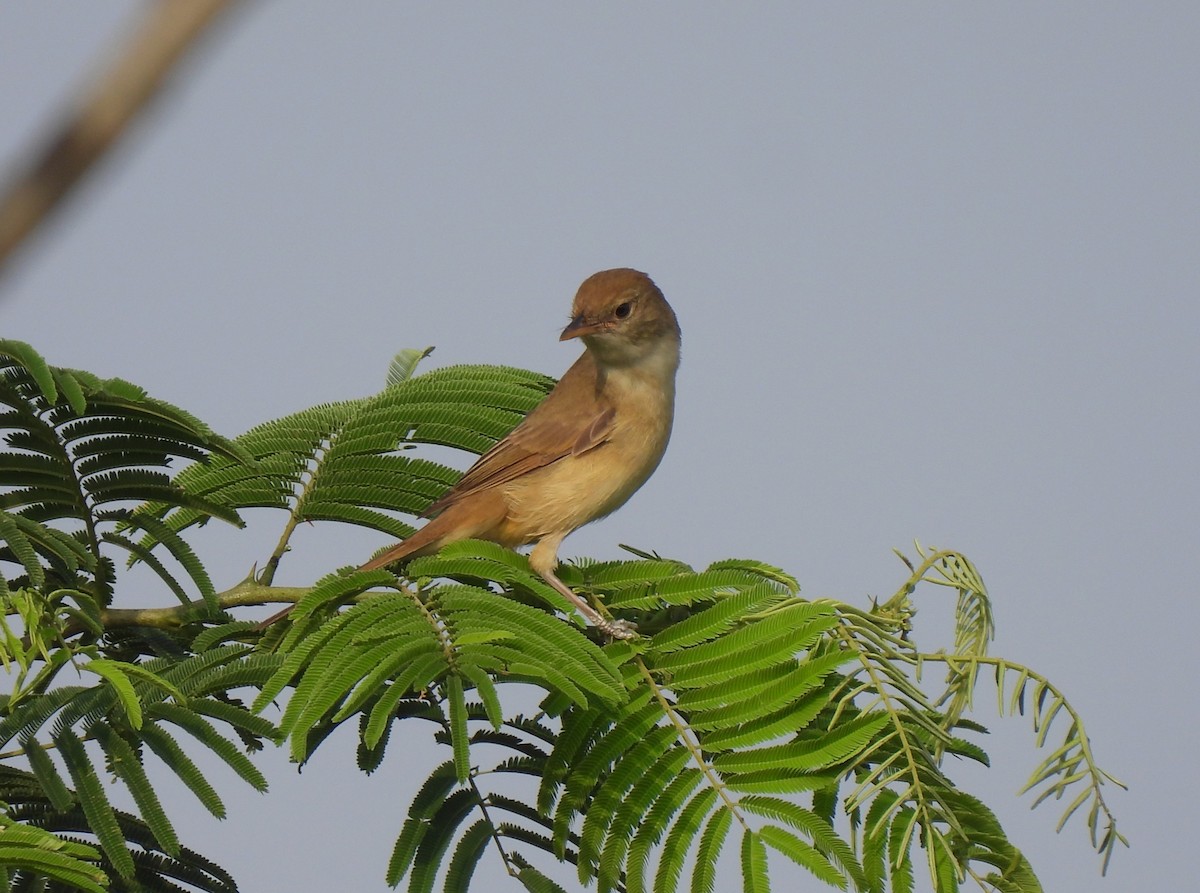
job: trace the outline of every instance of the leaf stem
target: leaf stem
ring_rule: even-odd
[[[901,717],[904,711],[895,704],[887,683],[879,674],[873,662],[846,626],[842,624],[836,627],[845,647],[853,650],[870,679],[879,703],[888,714],[903,757],[904,766],[882,784],[872,785],[876,790],[902,774],[908,774],[909,786],[904,797],[898,798],[894,809],[898,809],[906,799],[911,799],[916,806],[923,825],[929,829],[933,829],[936,818],[931,808],[920,772],[916,745],[911,741]],[[868,785],[860,784],[859,788],[848,799],[847,809],[858,807],[868,792]],[[912,829],[910,825],[902,845],[897,848],[898,852],[908,852],[908,836]]]
[[[261,584],[270,586],[284,554],[290,549],[290,539],[304,514],[306,499],[317,482],[317,472],[331,445],[336,432],[319,444],[304,473],[304,480],[277,544],[258,579]]]
[[[639,671],[649,686],[654,696],[674,727],[678,738],[688,750],[694,762],[723,801],[730,812],[747,831],[751,830],[744,817],[737,802],[730,798],[722,781],[716,772],[705,758],[699,745],[694,741],[689,733],[689,726],[679,716],[671,704],[665,697],[649,669],[641,658],[637,656],[636,663]]]

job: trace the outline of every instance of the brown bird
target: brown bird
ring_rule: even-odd
[[[648,275],[628,268],[598,272],[583,282],[574,299],[570,320],[559,340],[582,338],[586,349],[546,398],[510,433],[476,461],[451,490],[425,510],[431,521],[404,541],[377,555],[359,569],[369,570],[435,551],[450,543],[469,538],[487,539],[510,548],[535,543],[529,558],[531,568],[572,603],[597,627],[617,639],[635,635],[628,623],[607,620],[556,577],[557,551],[564,538],[576,529],[619,508],[653,474],[665,451],[672,427],[676,372],[680,359],[680,331],[675,314]]]

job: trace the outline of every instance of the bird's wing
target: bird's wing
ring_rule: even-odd
[[[537,407],[511,432],[477,460],[449,492],[431,505],[423,514],[433,516],[462,499],[480,491],[501,486],[570,455],[580,455],[606,442],[611,434],[615,420],[615,411],[598,392],[596,369],[589,353],[585,352],[564,376],[543,402]]]

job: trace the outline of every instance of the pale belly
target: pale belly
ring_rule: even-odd
[[[553,533],[566,533],[605,516],[623,505],[635,491],[641,487],[657,467],[665,451],[669,437],[671,420],[669,416],[654,419],[655,424],[634,426],[634,430],[618,429],[609,441],[581,455],[568,456],[505,487],[504,497],[509,507],[508,528],[524,542],[531,542]]]

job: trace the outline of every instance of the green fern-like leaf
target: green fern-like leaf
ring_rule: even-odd
[[[217,609],[216,592],[209,574],[189,544],[166,524],[146,511],[133,513],[123,513],[119,516],[121,525],[130,529],[141,529],[151,534],[157,542],[162,543],[169,553],[185,570],[198,591],[200,596],[214,613]],[[136,551],[134,557],[146,561],[151,560],[146,552]],[[155,569],[164,580],[169,579],[165,572],[158,569],[160,565]],[[184,596],[184,604],[188,601]]]
[[[162,762],[188,787],[207,810],[217,818],[224,818],[226,814],[225,805],[214,788],[195,763],[185,752],[174,738],[157,724],[149,723],[141,730],[140,737]]]
[[[31,738],[23,742],[23,750],[30,763],[30,767],[40,786],[52,806],[59,811],[67,811],[76,801],[74,794],[68,789],[46,749]]]
[[[793,603],[767,613],[755,623],[743,625],[716,640],[656,658],[655,668],[670,675],[672,687],[678,689],[700,688],[777,664],[812,646],[837,623],[836,615],[826,607],[805,602]]]
[[[170,507],[186,508],[202,519],[217,517],[240,524],[237,512],[180,488],[165,472],[178,459],[200,464],[220,456],[226,463],[243,464],[251,458],[242,448],[218,436],[187,412],[147,395],[143,389],[118,379],[102,380],[86,372],[51,367],[26,344],[0,340],[0,427],[9,450],[0,453],[0,558],[18,562],[32,586],[85,590],[105,604],[111,597],[111,581],[101,544],[110,544],[138,553],[116,530],[133,505],[152,499]],[[173,549],[195,580],[205,580],[200,563],[175,541]],[[159,562],[153,566],[172,590],[178,587]],[[200,590],[211,597],[211,585]],[[0,589],[9,589],[7,578]]]
[[[647,868],[651,855],[660,843],[673,818],[682,810],[688,799],[703,781],[703,774],[696,769],[685,768],[664,788],[649,810],[629,846],[629,854],[625,865],[626,889],[631,893],[641,893],[645,891]]]
[[[412,893],[429,893],[432,889],[438,869],[451,846],[462,824],[479,804],[470,790],[460,789],[450,794],[432,815],[418,846],[410,869],[408,890]],[[389,877],[389,883],[396,884],[401,877]]]
[[[112,806],[107,797],[81,740],[69,729],[64,729],[55,737],[55,742],[73,781],[83,812],[87,819],[89,828],[95,833],[104,852],[122,878],[131,878],[134,873],[134,863],[125,845],[125,839]]]
[[[766,893],[769,889],[769,881],[767,871],[767,852],[762,835],[748,829],[743,832],[741,851],[741,862],[743,882],[743,890],[747,893]]]
[[[120,663],[103,659],[95,659],[84,665],[84,669],[101,676],[111,687],[123,709],[124,717],[134,729],[140,728],[142,724],[142,706],[132,682]]]
[[[260,791],[267,783],[245,751],[287,739],[295,758],[304,761],[339,724],[358,716],[361,767],[378,768],[401,723],[429,722],[450,757],[419,792],[397,841],[387,878],[415,890],[466,890],[489,841],[527,889],[557,890],[521,853],[540,851],[569,864],[602,891],[677,890],[690,863],[693,891],[715,889],[715,864],[731,854],[737,824],[744,890],[767,889],[769,848],[835,887],[912,890],[919,847],[939,893],[971,874],[999,890],[1037,893],[1037,878],[990,813],[945,775],[948,755],[987,763],[967,718],[982,667],[995,668],[1002,711],[1030,711],[1038,747],[1066,725],[1065,740],[1033,773],[1037,800],[1066,797],[1064,821],[1081,809],[1105,859],[1120,840],[1099,788],[1113,779],[1096,769],[1081,722],[1060,692],[1036,674],[987,655],[993,629],[990,601],[976,568],[957,552],[917,549],[921,562],[891,600],[866,608],[798,598],[798,582],[781,569],[748,559],[719,561],[702,570],[634,548],[635,561],[565,562],[562,579],[639,625],[637,640],[606,643],[512,550],[469,540],[409,562],[403,576],[342,570],[317,581],[284,623],[265,634],[217,608],[246,602],[242,586],[220,595],[186,536],[189,527],[260,506],[284,512],[283,535],[252,583],[268,588],[298,524],[325,521],[356,524],[402,537],[459,476],[454,468],[415,455],[424,443],[480,454],[543,399],[553,380],[504,367],[458,367],[413,375],[419,351],[400,356],[380,394],[312,408],[259,426],[231,443],[131,383],[50,366],[26,344],[0,343],[0,569],[0,596],[9,612],[0,623],[0,661],[9,661],[18,682],[0,714],[0,741],[17,741],[31,763],[29,773],[0,766],[0,797],[30,829],[93,833],[106,874],[128,888],[231,890],[233,884],[181,845],[142,763],[149,753],[161,761],[217,816],[223,800],[192,757],[202,747]],[[146,564],[180,605],[167,629],[121,627],[131,614],[112,610],[116,550]],[[916,648],[913,597],[928,584],[949,588],[957,595],[953,651]],[[11,874],[19,890],[74,872],[99,884],[86,854],[45,846],[54,858]],[[114,810],[98,777],[96,752],[136,803],[140,817]],[[513,683],[545,693],[535,718],[506,715]],[[92,687],[60,685],[57,673],[73,664],[99,675]],[[929,692],[921,675],[935,661],[948,671],[943,691]],[[0,819],[0,862],[26,842],[9,836]],[[538,787],[530,804],[489,785]],[[259,713],[286,695],[279,729]]]
[[[390,885],[396,886],[412,867],[419,847],[428,831],[440,805],[444,802],[456,785],[456,774],[452,762],[447,762],[436,768],[419,791],[410,806],[409,815],[394,846],[387,870],[387,880]]]
[[[411,379],[418,364],[433,352],[434,347],[430,346],[420,350],[410,348],[399,351],[394,357],[389,367],[387,375],[387,385],[392,386],[399,385]]]
[[[671,893],[676,889],[683,870],[687,854],[695,837],[700,831],[711,810],[717,803],[717,793],[715,789],[706,787],[699,791],[674,819],[663,845],[656,875],[654,888],[656,892]]]
[[[523,859],[518,856],[514,860],[518,866],[517,878],[529,893],[567,893],[564,889]]]
[[[829,645],[840,620],[834,606],[798,601],[779,578],[739,565],[696,573],[646,560],[653,579],[640,583],[607,567],[604,572],[646,607],[665,600],[691,605],[691,615],[658,633],[641,650],[642,669],[627,663],[624,677],[630,698],[614,718],[572,710],[565,715],[562,732],[543,768],[542,808],[554,802],[554,841],[560,854],[579,820],[578,870],[582,881],[598,878],[600,890],[616,889],[623,876],[627,890],[643,890],[651,855],[657,853],[654,890],[675,890],[684,864],[696,845],[715,860],[729,826],[714,814],[740,815],[744,826],[750,814],[724,791],[758,776],[772,776],[763,790],[828,788],[844,767],[875,742],[888,716],[852,713],[820,728],[809,724],[829,709],[839,687],[834,674],[854,656]],[[789,820],[803,814],[812,844],[781,828],[765,832],[771,845],[816,866],[817,875],[836,884],[863,877],[851,847],[812,812],[784,813]],[[712,873],[693,872],[693,885],[702,890],[712,884]],[[708,751],[707,738],[725,734],[724,752]],[[779,778],[797,772],[808,776],[802,786]],[[773,723],[746,735],[745,726],[766,719]],[[794,740],[775,744],[770,740],[800,733]],[[765,876],[756,870],[752,884],[765,883]],[[664,586],[673,593],[664,600],[657,599]],[[753,845],[766,854],[763,838]]]
[[[6,555],[0,552],[0,558],[7,558],[18,565],[27,576],[31,585],[38,587],[45,586],[45,575],[44,570],[38,558],[39,544],[45,546],[49,536],[42,532],[42,526],[18,515],[13,515],[5,511],[0,511],[0,537],[4,542]],[[8,595],[8,582],[3,580],[3,594]],[[68,552],[69,560],[74,558],[74,552]],[[0,454],[0,459],[18,457],[11,457]]]
[[[453,673],[448,676],[446,683],[450,738],[453,747],[456,776],[460,784],[466,782],[470,775],[471,769],[466,707],[461,677]]]
[[[486,820],[477,821],[462,833],[447,869],[444,890],[448,893],[467,893],[475,869],[481,859],[487,845],[492,840],[493,828]]]
[[[604,834],[603,847],[597,866],[598,889],[603,890],[618,890],[627,854],[640,823],[662,791],[662,779],[676,777],[686,766],[689,756],[684,748],[672,747],[663,751],[656,762],[624,793],[615,809],[609,801],[597,807],[612,815],[599,815],[592,825],[599,832]],[[621,784],[613,784],[610,778],[601,794],[606,800],[621,792]],[[589,831],[587,823],[593,812],[589,810],[581,838],[581,846],[596,846],[588,839]],[[659,742],[651,742],[647,747],[647,752],[657,749]],[[718,814],[731,818],[731,813],[721,810]],[[661,737],[669,733],[658,731],[657,735]]]
[[[181,847],[177,836],[142,765],[141,758],[134,748],[106,723],[98,723],[93,725],[90,731],[100,743],[105,753],[108,766],[113,773],[122,780],[132,795],[142,817],[157,843],[168,854],[176,858],[180,855]]]
[[[154,850],[156,843],[148,827],[134,816],[115,809],[114,815],[134,866],[134,879],[127,884],[117,877],[111,861],[93,847],[70,836],[88,829],[87,819],[78,806],[65,811],[58,811],[39,799],[35,792],[19,790],[18,774],[10,773],[0,781],[10,807],[10,817],[21,824],[8,826],[15,831],[40,835],[39,848],[90,861],[99,856],[99,866],[92,869],[93,875],[99,873],[102,882],[123,889],[129,888],[159,891],[177,891],[179,883],[187,884],[189,889],[206,893],[236,893],[237,887],[229,874],[209,860],[184,847],[176,858]],[[80,883],[75,875],[58,877],[45,862],[31,866],[23,866],[14,875],[13,890],[41,889],[41,877],[56,878],[79,889],[93,889],[85,883]]]
[[[753,751],[738,751],[721,754],[714,759],[714,766],[722,772],[739,773],[772,769],[789,769],[803,771],[815,771],[840,763],[865,748],[886,724],[889,719],[884,713],[868,713],[841,724],[831,731],[796,742],[760,748]]]
[[[109,878],[97,864],[100,860],[100,853],[93,847],[56,836],[40,828],[0,820],[0,871],[17,874],[16,879],[10,874],[10,883],[15,880],[18,885],[23,877],[38,877],[56,882],[68,888],[87,891],[91,893],[104,893],[108,888]]]
[[[693,865],[691,889],[692,893],[712,893],[715,887],[717,860],[732,822],[733,814],[731,810],[717,810],[711,814],[700,839]]]
[[[157,720],[170,723],[184,730],[221,760],[243,780],[257,791],[266,792],[268,785],[262,773],[236,745],[217,731],[216,727],[196,711],[172,704],[162,703],[155,706],[154,715]]]
[[[580,833],[579,864],[590,874],[599,874],[602,848],[610,860],[622,854],[634,830],[632,826],[614,827],[619,808],[629,802],[630,793],[647,773],[656,767],[661,770],[670,767],[676,771],[683,766],[686,751],[672,746],[676,741],[675,731],[671,727],[659,726],[650,731],[637,743],[632,745],[621,759],[623,772],[609,775],[595,790]],[[606,867],[608,877],[615,877],[619,867],[617,863],[610,862]],[[648,806],[648,792],[641,790],[636,801]],[[637,774],[636,767],[641,767],[642,775]]]
[[[257,461],[253,466],[218,460],[187,468],[175,479],[180,487],[200,500],[234,510],[252,507],[283,508],[291,513],[292,523],[334,521],[369,527],[402,538],[414,529],[393,514],[418,515],[457,480],[459,472],[440,464],[398,454],[416,444],[438,444],[480,454],[511,429],[548,392],[552,379],[514,369],[480,366],[450,368],[396,381],[373,397],[322,405],[258,426],[235,440],[236,447]],[[176,532],[205,519],[203,511],[164,501],[147,508]],[[149,530],[143,544],[152,547],[159,542],[158,535]]]
[[[728,631],[747,616],[783,603],[789,597],[768,586],[759,585],[750,587],[719,599],[710,607],[695,612],[689,617],[665,629],[653,638],[652,647],[655,652],[663,655],[709,641]]]

